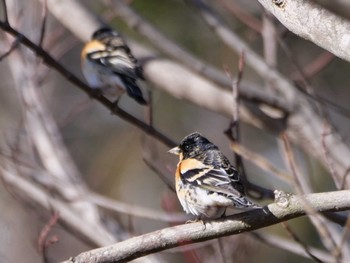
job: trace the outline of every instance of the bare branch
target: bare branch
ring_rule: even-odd
[[[48,211],[50,211],[53,206],[60,215],[60,219],[59,222],[64,226],[77,235],[78,238],[93,246],[101,246],[109,244],[104,235],[101,235],[101,233],[96,225],[91,225],[86,221],[82,225],[81,215],[72,211],[72,208],[69,204],[47,194],[46,191],[35,185],[28,180],[18,175],[11,166],[10,162],[5,166],[0,167],[1,178],[10,186],[17,190],[21,195],[26,197],[26,201],[30,196],[31,203],[39,206]]]
[[[277,30],[274,24],[274,17],[269,14],[265,12],[263,14],[263,20],[261,35],[262,33],[264,52],[264,57],[267,65],[271,67],[272,68],[276,68],[277,62],[277,50],[278,52],[277,43]],[[273,85],[273,83],[266,83],[269,85]]]
[[[242,49],[239,60],[238,65],[238,72],[236,80],[232,80],[232,90],[233,106],[232,119],[231,124],[230,124],[228,129],[224,132],[229,138],[232,142],[239,142],[240,140],[240,133],[239,110],[239,102],[240,100],[239,87],[243,77],[245,63],[244,52]],[[246,177],[244,165],[241,156],[235,152],[234,153],[236,164],[236,165],[241,174],[242,178],[246,179]]]
[[[293,181],[291,175],[286,173],[282,171],[276,167],[270,162],[260,155],[253,152],[248,149],[242,145],[238,143],[233,142],[232,144],[231,142],[231,148],[232,150],[240,155],[260,168],[270,173],[271,173],[271,175],[276,177],[284,181],[289,183]]]
[[[47,241],[49,240],[48,237],[49,234],[52,230],[55,225],[56,225],[59,218],[59,213],[55,212],[54,211],[50,219],[40,232],[38,240],[38,250],[41,252],[45,252],[46,246]]]
[[[335,256],[336,258],[340,258],[342,254],[343,246],[347,244],[346,243],[349,237],[350,233],[350,216],[348,216],[348,218],[346,222],[345,227],[343,231],[342,237],[338,246],[335,251]]]
[[[313,191],[307,180],[301,173],[298,167],[287,135],[283,133],[282,138],[284,149],[284,153],[286,157],[287,163],[294,177],[294,183],[296,191],[301,197],[305,193],[309,193]],[[336,247],[336,243],[334,239],[335,233],[331,234],[328,226],[320,215],[305,199],[301,198],[306,210],[307,214],[310,215],[310,219],[313,224],[322,238],[322,241],[326,248],[332,253]]]
[[[175,187],[173,182],[167,177],[166,178],[165,172],[164,172],[159,169],[159,165],[158,165],[151,160],[146,156],[145,157],[144,155],[143,160],[147,166],[159,176],[162,181],[166,184],[168,188],[174,192],[175,192]]]
[[[3,13],[4,19],[4,23],[9,24],[7,9],[6,0],[1,0],[1,2]]]
[[[238,66],[238,74],[236,80],[233,81],[232,86],[232,95],[234,102],[233,121],[234,123],[238,123],[239,119],[239,106],[238,108],[239,102],[239,98],[240,98],[239,94],[239,90],[240,84],[242,80],[244,71],[245,64],[245,60],[244,51],[243,49],[240,54]],[[240,138],[235,138],[238,139]]]
[[[316,4],[312,1],[296,0],[284,2],[286,3],[282,9],[276,5],[270,0],[257,0],[261,5],[270,12],[285,26],[291,31],[300,36],[313,42],[317,45],[329,51],[337,56],[350,62],[350,22],[344,18],[340,17]]]
[[[46,27],[47,23],[47,15],[48,11],[47,4],[47,0],[43,0],[43,4],[42,17],[42,24],[41,28],[39,41],[38,46],[40,47],[42,46],[45,35]]]
[[[11,54],[11,52],[15,50],[18,46],[20,42],[19,38],[16,38],[12,43],[8,51],[5,52],[5,53],[0,56],[0,61],[1,61],[5,58]]]
[[[306,97],[301,94],[290,81],[285,78],[280,72],[268,66],[262,58],[255,52],[234,32],[217,16],[213,9],[202,0],[190,0],[198,9],[204,19],[217,35],[231,48],[239,53],[243,48],[245,51],[247,64],[251,67],[263,78],[270,83],[273,83],[271,89],[278,93],[293,105],[291,113],[288,117],[287,124],[287,132],[293,140],[296,139],[297,143],[307,152],[316,157],[325,164],[324,156],[321,153],[321,133],[323,125],[323,121],[309,104]],[[350,166],[350,160],[344,156],[350,156],[350,150],[348,146],[342,142],[341,135],[334,133],[329,138],[329,154],[336,164],[337,172],[342,173]],[[347,185],[350,183],[347,179]],[[288,3],[292,2],[296,1],[288,1]],[[271,1],[268,2],[272,5]]]
[[[329,156],[328,148],[326,142],[326,137],[331,134],[331,131],[329,126],[325,121],[322,134],[322,150],[324,155],[328,166],[328,171],[329,169],[332,178],[336,185],[337,189],[340,189],[341,187],[340,182],[341,184],[342,178],[339,178],[339,176],[334,167],[334,163],[333,162]]]
[[[308,246],[302,241],[290,227],[287,223],[288,222],[282,222],[283,227],[285,228],[288,233],[293,239],[296,242],[303,248],[307,255],[309,255],[311,259],[312,259],[316,262],[320,263],[324,262],[322,261],[314,255],[313,254],[310,250]]]
[[[189,242],[199,242],[224,236],[237,234],[265,227],[305,215],[305,210],[301,198],[293,195],[288,198],[285,207],[275,202],[261,209],[253,210],[228,217],[224,219],[211,221],[206,223],[206,228],[203,230],[203,224],[199,222],[181,225],[160,230],[126,240],[113,245],[85,252],[65,262],[75,263],[90,262],[98,263],[111,262],[125,262],[136,258],[167,249],[179,246],[183,246]],[[331,192],[306,195],[302,197],[317,211],[337,211],[350,209],[350,191],[339,191],[335,192]]]
[[[263,234],[254,232],[250,233],[250,234],[262,242],[263,244],[285,250],[298,255],[306,257],[310,257],[309,256],[305,251],[304,249],[300,247],[300,245],[285,238],[280,237],[278,236],[265,233]],[[329,254],[324,251],[317,249],[318,248],[309,247],[310,252],[316,256],[323,259],[324,262],[333,263],[334,259]]]
[[[260,21],[252,15],[251,15],[242,8],[238,4],[233,1],[223,0],[219,0],[219,2],[233,14],[234,14],[236,18],[237,18],[251,29],[260,34],[262,30],[262,25],[261,21]]]
[[[298,194],[300,195],[313,192],[307,180],[308,179],[304,177],[299,169],[299,167],[296,163],[295,157],[288,137],[286,134],[282,134],[283,149],[283,153],[285,157],[286,164],[289,168],[293,177],[295,185],[295,189]]]
[[[21,43],[25,45],[33,51],[37,56],[41,57],[46,64],[53,68],[60,73],[67,79],[78,87],[91,97],[98,101],[112,112],[112,113],[117,115],[121,118],[129,122],[142,130],[146,133],[156,138],[161,141],[166,145],[170,147],[177,145],[170,139],[153,127],[148,125],[142,121],[131,115],[122,109],[116,106],[111,102],[100,94],[95,92],[88,86],[73,74],[69,71],[61,64],[42,48],[38,46],[29,39],[23,35],[6,23],[0,22],[0,27],[12,35],[18,38]]]
[[[319,73],[331,63],[335,58],[335,56],[331,53],[327,51],[324,51],[317,57],[303,68],[303,70],[302,70],[307,78],[309,79],[313,77]],[[295,72],[291,74],[293,80],[294,79],[298,79],[299,72]]]
[[[127,204],[123,202],[111,199],[91,192],[91,193],[87,194],[87,200],[96,205],[109,210],[133,216],[154,220],[176,223],[185,221],[191,219],[183,213],[169,213],[158,211],[148,208]]]
[[[344,176],[343,174],[341,184],[340,190],[344,190],[345,188],[345,186],[347,178],[350,174],[350,168],[349,168],[344,172]]]

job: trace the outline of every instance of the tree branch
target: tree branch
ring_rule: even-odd
[[[138,119],[127,112],[118,107],[113,103],[100,94],[95,92],[88,86],[68,70],[56,60],[48,53],[42,48],[34,43],[28,38],[13,28],[8,24],[4,22],[0,21],[0,28],[1,28],[15,37],[23,44],[34,52],[37,56],[41,57],[46,64],[53,68],[60,73],[67,79],[91,97],[98,101],[112,112],[112,113],[117,115],[121,118],[139,128],[148,134],[154,137],[163,142],[166,146],[172,147],[176,145],[176,143],[153,127],[148,125],[144,122]]]
[[[285,4],[283,8],[278,7],[270,0],[257,0],[261,5],[275,16],[284,26],[297,35],[313,42],[317,45],[329,51],[339,57],[350,62],[350,22],[342,17],[338,16],[319,5],[315,4],[313,1],[295,0],[291,1],[285,1]]]
[[[233,235],[262,228],[305,215],[306,212],[303,205],[303,200],[305,200],[316,210],[320,212],[329,211],[341,211],[350,209],[350,190],[342,191],[312,194],[306,195],[301,198],[294,195],[287,196],[282,202],[273,203],[261,209],[257,209],[235,215],[219,220],[210,221],[205,224],[205,229],[203,229],[203,222],[198,222],[189,224],[185,224],[156,231],[126,240],[113,245],[85,252],[63,263],[84,263],[92,262],[97,263],[116,262],[125,262],[153,253],[167,249],[192,243],[213,239],[224,236]]]
[[[301,94],[291,82],[282,75],[279,71],[268,66],[262,58],[253,50],[233,31],[228,27],[211,7],[202,0],[191,0],[191,2],[199,11],[204,19],[212,29],[221,39],[224,43],[237,52],[245,51],[247,65],[251,66],[258,74],[268,82],[273,84],[270,88],[281,95],[285,99],[294,106],[287,120],[287,127],[286,131],[292,140],[300,145],[304,150],[317,158],[327,167],[324,157],[321,153],[322,146],[321,143],[321,133],[323,125],[323,121],[309,104],[306,97]],[[349,159],[342,157],[350,153],[350,149],[342,140],[339,134],[334,132],[329,138],[329,155],[336,164],[337,173],[342,174],[350,165]],[[347,180],[346,185],[350,185],[350,180]],[[287,1],[288,4],[296,1]],[[298,8],[295,12],[300,12]],[[269,1],[270,5],[273,2]]]

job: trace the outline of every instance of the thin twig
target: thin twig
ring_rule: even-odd
[[[232,86],[233,98],[235,102],[234,110],[233,115],[233,122],[237,123],[238,125],[239,119],[239,106],[238,108],[239,102],[239,87],[242,80],[245,66],[245,56],[244,51],[242,51],[239,58],[238,68],[238,72],[237,79],[234,81],[233,82]]]
[[[327,51],[323,51],[319,56],[314,59],[305,66],[304,66],[302,70],[304,73],[307,79],[310,79],[316,75],[321,71],[327,67],[336,57],[331,53]],[[292,72],[291,77],[293,79],[298,79],[299,77],[299,72],[297,71],[293,73]]]
[[[20,40],[19,38],[16,38],[12,43],[8,51],[7,51],[2,55],[0,57],[0,62],[5,58],[10,55],[12,51],[13,51],[19,46]]]
[[[224,243],[225,245],[223,238],[219,238],[217,239],[218,247],[218,252],[221,259],[221,261],[222,263],[226,263],[227,262],[225,252],[225,248]]]
[[[340,190],[344,190],[345,189],[346,181],[347,178],[350,174],[350,166],[344,173],[343,177],[342,175],[342,180]]]
[[[236,79],[232,81],[232,93],[234,105],[232,115],[232,121],[229,126],[224,132],[229,139],[233,142],[239,142],[240,138],[239,127],[239,86],[242,79],[245,65],[245,58],[244,53],[242,50],[240,57],[238,65],[238,74]],[[242,178],[245,181],[246,189],[250,195],[250,191],[252,191],[259,195],[253,195],[257,199],[269,198],[272,199],[274,195],[272,191],[251,183],[247,178],[244,167],[243,161],[241,156],[235,152],[234,154],[237,168]]]
[[[48,10],[47,5],[47,0],[43,0],[42,18],[42,23],[40,32],[40,36],[38,44],[39,47],[42,47],[43,41],[45,36],[47,21]]]
[[[174,192],[175,192],[175,190],[174,183],[158,168],[156,164],[147,158],[145,157],[144,156],[143,160],[147,166],[157,174],[162,181],[166,184],[168,188]]]
[[[277,62],[277,50],[278,52],[276,36],[277,35],[276,31],[277,31],[275,26],[274,23],[273,18],[270,13],[263,12],[263,20],[262,29],[261,33],[263,42],[264,57],[266,64],[272,68],[276,68]],[[267,85],[273,85],[273,82],[269,81],[265,81]]]
[[[3,9],[4,23],[9,24],[7,9],[6,0],[1,0]]]
[[[239,58],[238,67],[238,72],[236,80],[232,80],[232,89],[233,105],[232,120],[230,124],[228,129],[224,132],[231,140],[233,142],[239,142],[240,140],[239,116],[239,86],[241,82],[243,75],[245,63],[244,51],[242,51]],[[236,165],[241,174],[242,178],[246,180],[246,176],[244,167],[242,159],[240,155],[235,153],[234,153]]]
[[[350,217],[349,215],[343,231],[342,236],[342,237],[338,246],[335,250],[335,258],[341,258],[342,250],[343,246],[347,243],[350,233]]]
[[[274,247],[280,249],[282,249],[291,253],[305,257],[309,257],[309,256],[305,251],[304,249],[300,247],[300,245],[285,238],[284,238],[274,235],[263,233],[252,232],[248,234],[250,234],[265,245],[269,247]],[[335,262],[334,261],[333,257],[329,255],[330,254],[326,252],[318,249],[317,248],[309,247],[311,253],[322,259],[326,262],[331,263]]]
[[[299,196],[302,196],[303,194],[312,192],[311,188],[304,177],[301,174],[296,163],[292,149],[287,134],[282,134],[282,138],[284,149],[284,153],[288,163],[288,165],[293,175],[295,180],[294,182],[295,188]],[[308,215],[310,215],[310,219],[313,224],[322,238],[321,239],[326,248],[332,253],[337,246],[335,241],[328,228],[324,221],[319,217],[316,216],[320,214],[316,210],[312,208],[308,202],[302,198],[301,199],[303,202]]]
[[[334,164],[330,158],[328,148],[326,144],[326,137],[331,134],[330,128],[331,128],[327,122],[325,120],[321,138],[321,142],[323,154],[328,166],[328,168],[330,172],[334,182],[337,188],[340,189],[341,187],[341,181],[336,171],[335,172]]]
[[[219,2],[233,14],[234,14],[236,18],[246,25],[251,29],[257,33],[261,33],[262,29],[262,25],[261,21],[256,18],[252,15],[247,12],[237,4],[233,1],[223,0],[219,0]]]
[[[115,212],[126,214],[132,216],[148,219],[167,222],[175,223],[184,222],[190,218],[183,213],[167,213],[148,208],[133,205],[122,202],[117,200],[113,200],[107,197],[91,192],[91,193],[87,194],[86,197],[87,200],[96,205]]]
[[[49,241],[49,244],[53,244],[48,240],[52,240],[50,239],[48,239],[48,235],[57,224],[59,218],[59,214],[56,210],[52,215],[50,219],[40,232],[38,240],[38,249],[40,252],[44,252],[48,244],[47,242]]]
[[[307,181],[304,177],[299,170],[298,166],[297,166],[295,158],[292,147],[291,148],[290,142],[288,137],[285,133],[281,135],[281,137],[283,144],[283,153],[284,153],[287,164],[290,170],[294,180],[296,192],[300,195],[307,193],[311,193],[312,191]]]
[[[232,142],[231,144],[231,148],[234,152],[238,154],[247,160],[251,162],[260,168],[270,173],[274,176],[284,181],[289,183],[292,182],[292,176],[282,171],[276,167],[270,162],[266,159],[260,155],[253,152],[242,145],[236,142]]]
[[[323,263],[323,261],[322,261],[318,258],[311,252],[309,248],[296,234],[290,227],[287,222],[282,222],[282,225],[284,228],[293,239],[296,242],[303,248],[307,255],[308,255],[315,261],[319,263]]]
[[[74,104],[72,108],[69,109],[68,113],[67,113],[58,121],[57,122],[60,127],[64,127],[75,119],[79,114],[83,112],[90,106],[91,106],[92,102],[91,100],[86,98],[86,99],[79,101]]]
[[[298,78],[295,82],[298,89],[304,94],[314,101],[316,101],[319,109],[323,116],[326,117],[325,110],[322,106],[328,106],[330,107],[340,114],[349,118],[350,118],[350,110],[338,105],[330,100],[319,95],[315,93],[313,86],[312,86],[308,77],[303,68],[299,63],[296,58],[292,53],[286,42],[280,37],[278,37],[278,41],[282,49],[295,68],[296,72],[294,75],[298,74]]]

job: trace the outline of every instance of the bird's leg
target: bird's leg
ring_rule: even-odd
[[[188,220],[187,219],[186,224],[191,223],[201,222],[202,224],[202,230],[204,231],[206,229],[206,225],[205,222],[201,217],[200,215],[199,217],[193,220]]]
[[[202,225],[202,231],[205,231],[206,229],[206,222],[202,219],[200,217],[199,221],[201,221]]]
[[[113,103],[113,112],[118,111],[119,107],[119,105],[118,104],[121,97],[120,95]]]
[[[226,217],[226,212],[227,208],[226,207],[223,213],[220,217],[221,219],[225,217]]]

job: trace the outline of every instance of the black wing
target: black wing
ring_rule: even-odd
[[[195,159],[191,159],[183,160],[180,169],[181,179],[209,191],[220,193],[228,195],[239,196],[244,195],[244,187],[240,180],[238,172],[229,162],[225,156],[223,156],[221,152],[217,151],[211,151],[206,153],[204,158],[199,158],[203,161],[199,161]],[[196,167],[192,170],[191,167]]]

